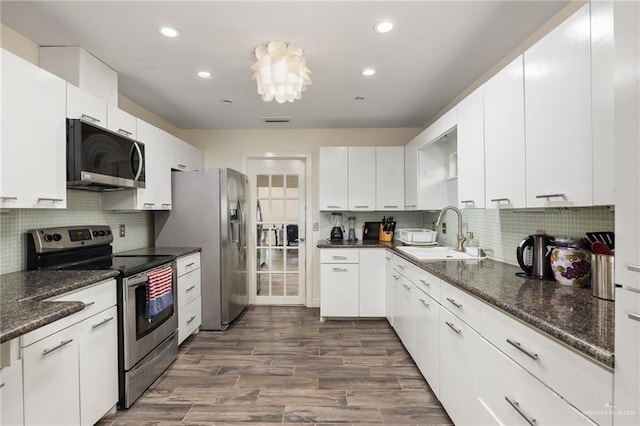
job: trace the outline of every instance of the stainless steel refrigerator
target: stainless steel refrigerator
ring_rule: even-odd
[[[232,169],[211,169],[206,171],[186,172],[172,172],[172,211],[155,212],[155,247],[201,247],[201,262],[202,284],[201,289],[202,311],[202,330],[224,330],[247,306],[249,297],[248,293],[246,203],[248,179],[245,175]]]

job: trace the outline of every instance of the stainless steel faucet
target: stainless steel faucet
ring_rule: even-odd
[[[444,216],[444,213],[448,210],[452,210],[456,212],[458,217],[458,225],[457,242],[457,246],[456,250],[462,252],[464,251],[464,243],[466,239],[462,231],[462,213],[457,207],[453,206],[447,206],[442,209],[439,214],[436,221],[436,226],[440,226],[442,220]]]

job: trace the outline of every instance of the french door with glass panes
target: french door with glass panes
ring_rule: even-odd
[[[255,242],[256,267],[254,303],[275,305],[280,304],[305,304],[305,251],[304,247],[305,225],[305,162],[301,159],[248,159],[248,168],[254,199],[253,205],[256,231]]]

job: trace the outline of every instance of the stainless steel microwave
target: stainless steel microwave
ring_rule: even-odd
[[[145,155],[144,144],[124,136],[93,125],[79,119],[67,119],[67,188],[97,191],[110,191],[145,187]]]

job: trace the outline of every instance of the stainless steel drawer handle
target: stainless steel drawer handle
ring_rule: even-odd
[[[405,267],[399,264],[395,265],[397,266],[397,268],[404,270],[405,268]]]
[[[186,169],[186,165],[182,164],[178,164],[178,167],[181,169]]]
[[[161,206],[164,207],[171,207],[172,204],[170,203],[162,203]]]
[[[39,197],[37,198],[38,202],[45,201],[50,201],[53,203],[59,202],[63,202],[64,200],[60,198],[41,197]]]
[[[43,356],[45,356],[67,345],[73,341],[73,339],[67,339],[69,340],[61,341],[60,344],[50,349],[45,349],[43,352]]]
[[[331,269],[333,269],[333,271],[338,272],[346,272],[349,270],[345,268],[339,268],[335,267]]]
[[[336,260],[345,260],[348,258],[345,256],[341,256],[333,255],[332,258]]]
[[[420,282],[425,285],[429,287],[431,286],[431,283],[430,283],[423,279],[419,279]]]
[[[640,315],[638,314],[632,313],[628,313],[628,318],[636,321],[640,322]]]
[[[5,382],[1,382],[3,383],[0,383],[0,388],[1,388],[5,387],[6,383]]]
[[[463,200],[459,202],[462,204],[475,204],[474,200]]]
[[[193,285],[191,286],[184,291],[188,292],[191,291],[196,288],[196,285]]]
[[[429,307],[429,305],[425,300],[425,299],[420,298],[419,300],[425,307]]]
[[[418,206],[416,205],[406,205],[405,208],[415,208]]]
[[[459,335],[461,334],[461,330],[455,327],[454,324],[451,323],[447,321],[445,321],[446,325],[448,326],[455,332]]]
[[[19,197],[11,196],[0,196],[0,200],[7,201],[13,200],[17,200],[18,198]]]
[[[638,265],[628,265],[627,268],[629,271],[634,272],[640,272],[640,266]]]
[[[354,206],[354,208],[369,208],[369,206],[367,205],[358,205]]]
[[[118,132],[127,136],[132,136],[133,133],[121,128],[120,129],[119,127]]]
[[[410,286],[406,284],[402,284],[404,288],[410,291],[411,290],[411,286]]]
[[[187,319],[187,324],[189,324],[195,320],[196,318],[195,314],[194,316],[192,316],[188,321]]]
[[[185,265],[186,268],[191,267],[196,264],[194,263],[196,262],[191,262]]]
[[[499,203],[504,202],[510,203],[510,199],[508,198],[496,198],[489,201],[494,202],[495,202]]]
[[[110,317],[103,320],[102,322],[92,325],[92,329],[95,329],[100,327],[108,323],[114,319],[114,317]]]
[[[328,205],[327,208],[334,209],[340,209],[341,207],[342,206],[332,205]]]
[[[388,260],[386,261],[391,260],[391,257],[386,257],[385,255],[385,260]]]
[[[80,117],[82,119],[91,121],[94,123],[100,123],[101,121],[101,120],[90,115],[83,113],[82,113]]]
[[[523,348],[519,342],[513,341],[507,338],[506,340],[509,344],[513,346],[520,351],[534,360],[538,360],[538,355],[527,350]]]
[[[562,198],[563,200],[567,200],[567,198],[564,193],[554,193],[552,194],[548,194],[536,195],[536,199],[540,199],[545,198],[548,200],[551,198]]]
[[[92,302],[86,303],[84,305],[85,308],[89,307],[95,304],[97,302],[93,301]]]
[[[462,304],[458,303],[455,299],[450,298],[446,298],[447,302],[448,301],[456,307],[460,309],[462,309]]]
[[[392,277],[396,280],[399,280],[400,278],[400,276],[393,274],[392,273]]]
[[[144,202],[143,207],[151,207],[155,206],[155,203],[145,203]]]
[[[536,419],[527,415],[522,409],[517,401],[510,399],[509,397],[505,396],[505,400],[526,420],[528,424],[532,426],[536,426],[537,424]]]
[[[382,207],[387,208],[398,208],[398,206],[396,205],[385,205]]]

